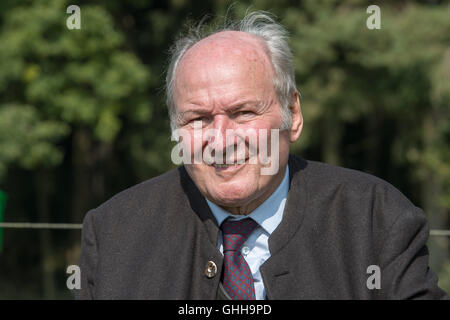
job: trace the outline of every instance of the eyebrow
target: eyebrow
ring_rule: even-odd
[[[201,109],[199,110],[191,110],[180,112],[177,113],[177,119],[184,119],[185,117],[186,116],[191,114],[194,115],[204,115],[208,113],[210,111],[205,109]]]
[[[241,103],[235,104],[237,105],[232,105],[228,110],[228,111],[233,112],[235,112],[248,107],[261,107],[263,104],[263,102],[259,101],[246,101],[248,102]]]
[[[273,101],[270,101],[266,103],[262,101],[258,100],[250,100],[248,101],[238,102],[234,104],[227,108],[226,112],[230,112],[233,113],[245,108],[250,107],[264,108],[271,105]],[[177,117],[177,122],[181,122],[187,117],[190,115],[193,116],[203,115],[207,115],[208,114],[210,110],[205,108],[199,108],[199,109],[183,111],[182,112],[178,112]]]
[[[259,112],[263,112],[272,105],[273,101],[274,100],[265,101],[258,100],[246,101],[241,103],[237,103],[236,105],[230,107],[229,112],[236,112],[242,109],[249,108],[256,108],[258,113]]]

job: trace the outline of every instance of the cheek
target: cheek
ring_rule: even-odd
[[[194,154],[200,154],[203,147],[204,142],[202,140],[202,136],[200,131],[200,133],[193,130],[187,130],[182,132],[181,139],[179,145],[183,151],[182,155],[184,160],[190,159],[190,161],[184,163],[186,164],[190,164],[194,163]]]
[[[204,193],[207,186],[207,185],[211,179],[210,175],[207,170],[208,170],[205,165],[199,164],[201,165],[191,164],[185,164],[186,171],[187,171],[189,175],[202,193]]]
[[[261,141],[266,141],[270,143],[270,137],[272,129],[277,129],[280,127],[272,122],[270,118],[266,118],[262,119],[258,119],[250,122],[239,127],[239,130],[243,130],[246,134],[247,141],[257,142],[258,147]]]
[[[280,153],[284,153],[282,152],[288,153],[290,148],[290,135],[288,131],[289,130],[284,130],[279,133],[279,147]]]
[[[258,131],[259,129],[263,129],[270,130],[271,128],[275,128],[269,118],[262,118],[260,119],[256,119],[246,124],[243,125],[244,129],[249,129]]]

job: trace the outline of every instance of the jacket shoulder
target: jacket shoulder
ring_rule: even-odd
[[[180,181],[180,172],[181,168],[176,168],[156,177],[147,180],[126,189],[118,193],[91,211],[94,216],[94,220],[101,219],[103,223],[111,219],[119,219],[123,220],[133,216],[145,213],[147,215],[162,208],[167,207],[168,203],[172,202],[177,202],[179,197],[184,197]]]
[[[335,190],[337,188],[347,192],[351,196],[358,197],[370,195],[372,197],[388,197],[394,199],[406,206],[411,206],[412,204],[403,194],[403,193],[390,183],[374,175],[357,170],[324,163],[315,161],[307,160],[307,174],[308,186],[314,188],[315,185],[318,188],[322,188]]]
[[[294,180],[305,184],[307,188],[308,200],[310,204],[319,204],[324,203],[337,205],[341,208],[355,208],[355,210],[345,210],[340,214],[349,215],[355,214],[360,217],[364,216],[368,219],[379,218],[383,223],[387,227],[391,225],[400,217],[414,216],[422,219],[424,216],[422,211],[418,208],[399,190],[388,182],[371,174],[356,170],[314,161],[297,158],[302,164],[297,179],[294,175]]]

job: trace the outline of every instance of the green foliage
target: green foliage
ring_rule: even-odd
[[[69,30],[65,24],[67,16],[65,9],[69,3],[65,1],[38,1],[29,6],[18,7],[11,9],[5,19],[0,38],[0,42],[9,44],[0,48],[0,91],[5,92],[0,101],[0,120],[2,124],[0,128],[0,179],[9,164],[16,163],[30,170],[42,166],[54,166],[60,164],[65,152],[57,144],[77,127],[90,127],[93,139],[106,143],[113,142],[121,130],[123,118],[140,123],[149,121],[151,116],[150,108],[145,92],[149,74],[135,55],[124,50],[124,35],[115,29],[111,16],[100,6],[90,5],[82,6],[82,30]]]
[[[50,167],[60,164],[63,156],[63,151],[57,146],[57,141],[68,133],[69,128],[65,123],[53,120],[41,120],[38,110],[31,106],[27,105],[8,104],[2,106],[0,110],[0,176],[6,173],[7,164],[13,163],[17,163],[28,169],[34,168],[38,166]]]
[[[450,291],[450,261],[446,262],[443,267],[441,272],[439,274],[439,283],[438,281],[439,286],[448,292]]]

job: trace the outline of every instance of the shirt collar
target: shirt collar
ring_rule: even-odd
[[[289,166],[286,166],[286,172],[282,181],[276,190],[258,207],[248,215],[233,215],[207,199],[206,200],[219,225],[220,226],[225,219],[229,217],[235,220],[239,220],[250,217],[254,220],[270,235],[276,228],[282,220],[285,204],[288,195],[289,187]]]

